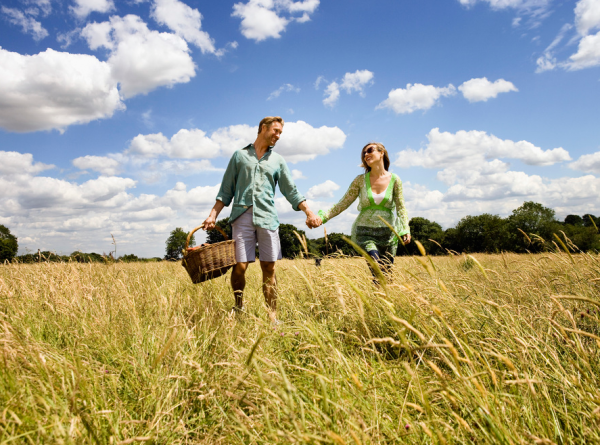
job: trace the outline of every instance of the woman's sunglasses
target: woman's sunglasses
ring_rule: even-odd
[[[376,151],[380,151],[375,147],[370,147],[366,149],[363,153],[363,155],[366,154],[370,154]]]

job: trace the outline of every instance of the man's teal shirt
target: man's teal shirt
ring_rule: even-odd
[[[233,201],[233,206],[230,217],[230,222],[234,221],[251,206],[253,206],[253,225],[273,231],[279,227],[279,222],[274,203],[275,189],[277,183],[282,194],[297,212],[299,204],[305,201],[305,197],[299,193],[293,180],[291,174],[283,157],[273,151],[271,146],[259,161],[254,146],[251,144],[246,147],[234,153],[225,172],[217,198],[227,206]]]

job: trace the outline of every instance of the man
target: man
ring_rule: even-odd
[[[235,298],[234,313],[243,310],[243,293],[245,286],[245,274],[249,263],[255,261],[255,248],[258,241],[260,264],[263,276],[263,292],[272,323],[278,323],[276,316],[276,289],[275,262],[282,258],[279,234],[279,222],[274,203],[275,187],[278,183],[280,191],[296,211],[301,210],[307,215],[306,223],[309,228],[318,227],[322,222],[309,208],[304,197],[298,192],[286,163],[282,156],[272,150],[281,135],[284,123],[282,117],[265,117],[259,124],[258,135],[254,143],[234,153],[228,165],[214,206],[204,224],[204,230],[213,229],[220,211],[234,200],[230,218],[232,226],[233,238],[236,242],[236,264],[232,270],[231,283]]]

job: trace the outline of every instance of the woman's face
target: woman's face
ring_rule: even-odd
[[[374,145],[370,145],[365,148],[363,152],[365,163],[370,167],[375,164],[379,162],[383,159],[383,153],[379,151],[378,147]]]

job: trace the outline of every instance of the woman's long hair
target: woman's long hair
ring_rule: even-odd
[[[364,167],[366,173],[371,171],[371,167],[368,166],[365,160],[365,152],[366,148],[372,145],[376,147],[377,150],[383,154],[384,170],[388,171],[390,165],[390,161],[388,153],[384,145],[380,143],[376,142],[370,142],[363,147],[361,151],[361,162],[360,167]]]

